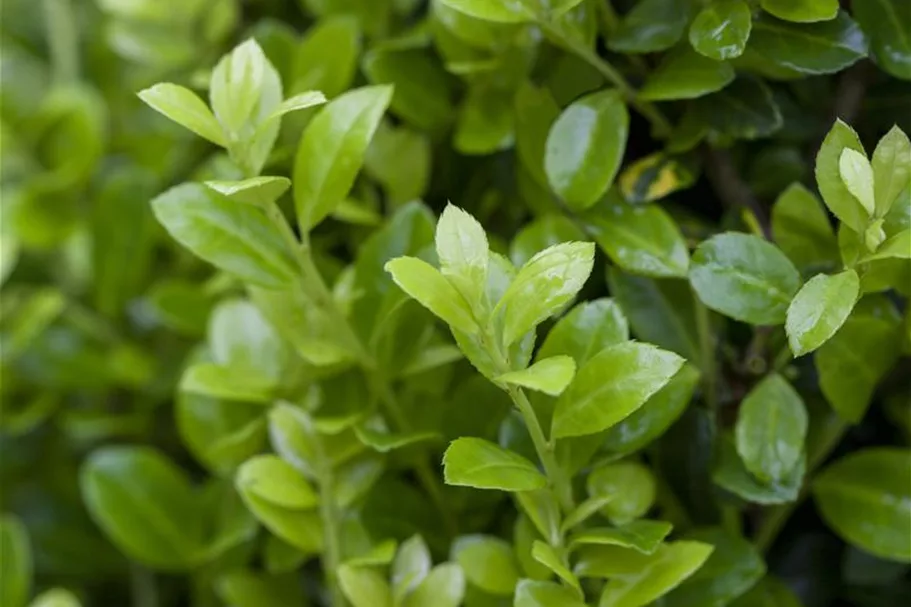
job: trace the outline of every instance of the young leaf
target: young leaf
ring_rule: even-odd
[[[25,607],[31,590],[32,578],[32,556],[28,536],[25,528],[19,520],[11,516],[3,516],[0,520],[0,601],[4,606],[17,607]]]
[[[169,83],[159,83],[138,93],[139,97],[147,104],[165,116],[215,144],[223,147],[227,146],[226,139],[218,122],[204,102],[195,93],[181,86]]]
[[[297,277],[292,252],[288,251],[276,229],[259,210],[249,206],[240,205],[200,184],[187,183],[177,186],[156,197],[151,204],[157,219],[179,243],[201,258],[224,270],[252,283],[275,289],[290,286]]]
[[[500,596],[511,596],[520,577],[511,545],[498,538],[481,535],[470,535],[457,538],[453,544],[450,557],[459,564],[469,582],[488,593]]]
[[[396,284],[404,291],[456,330],[469,334],[477,333],[478,327],[472,315],[470,307],[461,294],[439,271],[429,264],[419,259],[411,257],[399,257],[386,263],[384,267],[391,275]]]
[[[282,507],[294,510],[303,510],[317,507],[318,498],[312,487],[299,472],[283,459],[273,455],[260,455],[249,460],[237,470],[236,482],[241,491],[253,494],[264,500]]]
[[[417,586],[429,573],[432,563],[428,547],[422,538],[418,535],[414,535],[402,544],[392,565],[391,578],[393,597],[403,597]]]
[[[216,117],[226,132],[238,135],[257,110],[264,92],[263,85],[267,70],[275,72],[258,43],[251,38],[239,45],[229,53],[222,57],[213,70],[209,92],[211,105]]]
[[[233,201],[258,206],[265,208],[283,195],[291,186],[290,180],[284,177],[261,176],[239,181],[209,181],[203,182],[206,186]]]
[[[549,183],[556,193],[574,210],[586,209],[596,203],[612,183],[619,169],[625,150],[629,126],[629,115],[622,97],[618,91],[610,89],[588,95],[576,101],[564,110],[551,127],[546,143],[545,168]]]
[[[532,553],[533,558],[554,573],[561,579],[581,593],[581,587],[578,580],[575,576],[568,568],[556,550],[551,545],[539,540],[533,542]]]
[[[796,357],[814,351],[834,335],[847,319],[859,296],[860,282],[858,275],[852,268],[836,275],[818,275],[809,280],[798,292],[789,306],[785,326],[791,350]]]
[[[875,209],[877,217],[884,217],[888,212],[903,190],[908,187],[911,182],[911,142],[906,134],[898,126],[894,126],[879,142],[874,152],[872,160],[872,168],[875,186]]]
[[[737,233],[725,233],[706,240],[698,247],[693,257],[689,274],[692,285],[700,299],[710,308],[737,320],[757,325],[771,325],[784,323],[787,308],[800,285],[800,276],[790,261],[778,248],[757,236]]]
[[[443,459],[443,469],[445,482],[450,485],[468,486],[483,489],[498,489],[506,491],[529,491],[546,486],[546,479],[532,463],[520,455],[505,450],[486,440],[470,437],[462,437],[452,442],[445,452]]]
[[[572,535],[571,548],[589,545],[600,545],[617,546],[633,549],[643,554],[652,554],[656,552],[664,539],[672,529],[672,524],[663,521],[637,520],[622,526],[613,528],[591,528]]]
[[[418,586],[404,599],[403,607],[459,607],[464,597],[466,583],[464,574],[460,565],[455,563],[445,563],[433,568]]]
[[[911,564],[911,536],[907,532],[907,523],[911,516],[911,487],[906,480],[911,477],[911,454],[905,449],[879,447],[868,449],[850,454],[836,461],[821,472],[813,484],[813,494],[818,508],[825,521],[845,540],[867,552],[888,559]]]
[[[393,607],[392,595],[388,584],[378,572],[371,568],[365,567],[358,567],[345,564],[338,569],[338,578],[340,586],[346,597],[350,600],[354,607]]]
[[[876,247],[875,253],[863,257],[863,261],[871,261],[883,259],[907,259],[911,258],[911,229],[905,229],[884,241]]]
[[[578,593],[563,585],[546,581],[539,581],[528,579],[521,579],[515,591],[513,607],[586,607],[585,603],[580,599]]]
[[[295,206],[300,227],[303,232],[307,232],[335,209],[347,195],[363,162],[367,148],[384,112],[389,104],[392,94],[392,88],[388,86],[371,86],[352,90],[331,101],[313,118],[302,136],[295,160],[293,175]]]
[[[735,76],[734,69],[726,62],[705,57],[686,47],[680,51],[669,55],[651,74],[640,91],[640,95],[643,99],[662,101],[697,98],[720,90],[732,82]]]
[[[477,305],[480,301],[486,287],[489,252],[487,238],[483,228],[474,217],[449,203],[444,210],[437,225],[435,240],[441,273],[447,278],[470,304]]]
[[[499,23],[522,23],[533,20],[535,15],[529,4],[524,0],[440,0],[443,4],[457,11],[478,19]]]
[[[741,404],[736,425],[736,447],[747,469],[760,481],[767,484],[782,482],[802,458],[808,423],[807,412],[802,399],[793,387],[779,375],[774,373],[769,375],[750,391]]]
[[[806,23],[829,20],[835,18],[839,10],[839,0],[761,0],[761,5],[764,10],[777,17],[788,21]]]
[[[571,357],[562,355],[541,359],[531,366],[523,370],[510,372],[499,376],[497,380],[505,383],[512,384],[543,392],[552,396],[558,396],[572,380],[576,367],[575,363]]]
[[[628,342],[609,347],[592,358],[578,371],[574,380],[558,400],[554,413],[552,433],[555,438],[592,434],[609,428],[640,407],[675,375],[685,361],[681,357],[653,346],[634,342]]]
[[[507,347],[561,308],[577,294],[590,274],[593,265],[594,247],[593,243],[571,242],[553,246],[537,254],[523,266],[496,306],[503,309],[503,344]]]
[[[549,332],[537,355],[538,360],[562,355],[571,356],[578,366],[582,366],[592,357],[607,347],[629,340],[629,329],[627,320],[620,306],[612,299],[602,298],[596,300],[583,302],[575,306],[554,325]]]
[[[265,118],[265,121],[270,121],[279,118],[288,113],[312,107],[326,103],[326,97],[321,91],[308,91],[294,96],[284,100],[272,113]]]
[[[587,489],[590,496],[613,496],[601,510],[614,525],[625,525],[645,515],[654,503],[657,491],[656,481],[650,470],[639,463],[629,461],[601,466],[592,471],[587,480]]]
[[[689,33],[689,40],[694,49],[701,54],[717,61],[721,61],[738,57],[743,53],[752,28],[752,16],[749,6],[741,0],[720,0],[704,7],[696,16],[690,26]]]
[[[872,167],[865,155],[850,148],[846,148],[842,151],[839,161],[839,173],[842,181],[847,189],[861,204],[868,215],[872,215],[875,209],[874,194],[874,179]]]
[[[861,154],[865,154],[862,145],[855,131],[848,125],[838,119],[827,135],[816,157],[816,179],[819,190],[827,207],[843,222],[855,231],[862,233],[866,226],[867,214],[859,200],[850,192],[841,178],[840,167],[840,160],[845,149],[850,149]]]

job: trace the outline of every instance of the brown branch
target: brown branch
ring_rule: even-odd
[[[724,150],[705,145],[703,151],[707,176],[717,194],[727,206],[746,209],[754,215],[760,227],[765,238],[771,239],[771,227],[769,217],[764,207],[741,177],[730,155]]]

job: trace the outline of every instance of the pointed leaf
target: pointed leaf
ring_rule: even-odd
[[[206,186],[233,201],[262,207],[266,207],[275,201],[290,188],[291,184],[290,180],[284,177],[261,176],[239,181],[209,181],[203,182]]]
[[[884,217],[903,190],[908,187],[911,182],[911,142],[906,134],[895,125],[880,141],[873,154],[872,163],[875,185],[875,207],[877,217]],[[911,49],[909,49],[909,61],[911,61]]]
[[[847,147],[842,151],[839,161],[839,172],[843,183],[850,193],[861,203],[868,215],[872,215],[875,210],[873,172],[870,162],[865,155]]]
[[[437,224],[435,241],[442,274],[449,280],[469,303],[477,305],[486,287],[489,252],[487,237],[484,229],[476,219],[460,208],[447,204]]]
[[[270,121],[280,117],[288,113],[312,107],[326,103],[326,97],[321,91],[307,91],[284,100],[265,120]]]
[[[535,540],[532,549],[532,555],[535,560],[546,567],[564,581],[581,593],[581,587],[578,580],[562,560],[560,556],[554,548],[548,544],[539,540]]]
[[[546,479],[532,463],[523,457],[482,439],[469,437],[463,437],[452,442],[443,456],[444,477],[447,484],[473,487],[484,489],[498,489],[506,491],[528,491],[541,488],[546,485]]]
[[[816,179],[819,190],[827,207],[843,222],[857,232],[862,233],[866,226],[867,214],[861,204],[850,192],[840,176],[840,159],[845,148],[864,154],[863,147],[855,131],[841,120],[837,120],[826,137],[816,157]]]
[[[829,217],[820,201],[804,186],[798,183],[794,183],[778,197],[772,209],[771,221],[775,242],[790,259],[801,269],[816,267],[835,266],[839,260],[838,245]]]
[[[579,366],[583,365],[593,356],[608,347],[629,340],[629,329],[627,320],[620,307],[613,299],[602,298],[596,300],[583,302],[575,306],[554,325],[549,332],[537,355],[538,360],[562,355],[571,356]]]
[[[791,350],[796,357],[814,351],[834,335],[847,319],[859,296],[860,282],[858,275],[854,270],[847,270],[836,275],[818,275],[809,280],[797,293],[788,309],[786,323],[786,329]]]
[[[391,275],[396,284],[404,291],[456,330],[471,334],[477,333],[478,327],[471,313],[470,307],[463,297],[449,281],[435,268],[422,260],[411,257],[399,257],[386,263],[384,267]]]
[[[640,91],[640,95],[643,99],[661,101],[697,98],[720,90],[732,82],[735,76],[734,68],[725,62],[705,57],[687,47],[678,52],[670,54],[650,75]]]
[[[586,529],[572,535],[571,544],[573,548],[586,545],[610,545],[633,549],[644,554],[653,554],[659,547],[664,539],[672,529],[672,524],[662,521],[638,520],[619,527],[609,528],[596,528]]]
[[[138,93],[139,97],[147,104],[157,111],[200,136],[222,147],[227,145],[225,137],[217,120],[201,98],[185,87],[169,83],[159,83]]]
[[[495,379],[499,381],[528,388],[554,396],[558,396],[572,380],[576,367],[574,360],[568,356],[555,356],[539,360],[531,366],[523,370],[506,373]]]

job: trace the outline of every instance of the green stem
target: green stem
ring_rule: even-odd
[[[695,309],[696,325],[699,339],[702,376],[706,404],[711,411],[716,411],[718,407],[717,384],[717,373],[715,361],[715,344],[708,309],[699,298],[694,290],[692,293]]]
[[[79,76],[79,65],[78,22],[70,0],[44,0],[43,4],[47,39],[54,76],[54,80],[59,84],[73,83],[77,81]]]
[[[630,104],[651,123],[656,136],[663,137],[669,135],[672,129],[669,122],[655,105],[650,102],[640,99],[637,92],[626,80],[620,72],[594,50],[566,36],[556,27],[552,23],[543,22],[539,24],[542,30],[561,45],[591,65],[619,90]]]
[[[345,607],[347,603],[338,582],[337,572],[340,565],[339,514],[336,506],[334,493],[335,489],[334,476],[331,464],[321,449],[322,469],[319,476],[320,492],[320,506],[321,516],[324,527],[324,547],[322,558],[326,586],[329,590],[331,607]]]

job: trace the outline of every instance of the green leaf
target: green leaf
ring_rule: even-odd
[[[453,149],[467,155],[481,155],[492,154],[512,146],[515,138],[514,114],[511,91],[488,85],[476,85],[469,88],[468,92],[461,105],[453,138]]]
[[[845,540],[867,552],[879,557],[911,564],[911,535],[906,533],[908,521],[911,517],[911,486],[907,483],[911,475],[911,453],[906,449],[881,447],[867,449],[847,455],[827,467],[817,476],[812,488],[817,507],[825,521]]]
[[[208,339],[213,361],[220,365],[240,370],[255,372],[256,376],[277,381],[282,377],[287,355],[287,351],[279,335],[255,305],[247,300],[228,298],[222,300],[212,313],[209,320]]]
[[[737,320],[757,325],[776,325],[784,322],[787,309],[800,284],[800,276],[793,264],[778,248],[757,236],[732,232],[715,236],[701,243],[694,253],[689,274],[692,285],[702,302],[710,308]]]
[[[522,266],[537,253],[545,248],[565,242],[585,239],[585,232],[572,220],[562,215],[548,214],[536,219],[522,228],[514,238],[510,246],[510,260],[518,266]]]
[[[629,330],[627,321],[620,307],[613,299],[603,298],[597,300],[582,302],[575,306],[565,315],[559,319],[549,332],[537,355],[538,360],[564,355],[572,357],[578,366],[582,366],[592,357],[607,347],[629,340]]]
[[[552,491],[547,489],[519,492],[515,494],[515,498],[529,520],[543,537],[553,539],[559,537],[560,529],[560,508]]]
[[[140,99],[157,111],[200,136],[222,147],[227,147],[227,141],[220,125],[203,100],[190,90],[184,87],[169,83],[159,83],[138,93]]]
[[[321,91],[307,91],[284,100],[265,120],[270,121],[292,112],[312,107],[326,103],[326,97]]]
[[[742,54],[749,38],[752,25],[752,15],[749,6],[741,0],[721,0],[704,7],[696,16],[690,26],[689,39],[693,48],[702,55],[718,61],[736,58]]]
[[[175,240],[201,258],[243,280],[269,288],[280,288],[293,284],[296,275],[292,252],[287,250],[279,233],[259,210],[249,206],[239,205],[200,184],[187,183],[177,186],[156,197],[151,203],[155,216]]]
[[[236,483],[240,491],[254,495],[269,502],[288,509],[299,510],[315,508],[318,501],[317,495],[301,473],[284,460],[274,455],[261,455],[250,459],[237,470]]]
[[[625,15],[616,29],[607,39],[608,47],[612,50],[623,53],[649,53],[665,50],[673,46],[682,37],[689,20],[688,3],[683,0],[645,0],[638,3]],[[660,20],[655,20],[655,15],[662,15]]]
[[[293,58],[291,85],[290,94],[313,89],[321,91],[329,98],[337,97],[350,87],[357,70],[357,60],[360,49],[360,33],[357,22],[349,16],[331,16],[317,20],[307,32]],[[325,49],[332,49],[332,53],[327,53]]]
[[[907,259],[911,258],[911,229],[905,229],[884,241],[877,247],[875,253],[864,257],[863,261],[872,261],[882,259]]]
[[[543,321],[557,312],[579,292],[589,275],[593,266],[594,244],[584,242],[567,242],[550,247],[538,253],[522,267],[497,304],[497,309],[503,309],[503,344],[508,347]]]
[[[532,8],[523,0],[439,0],[445,5],[462,13],[478,19],[499,23],[522,23],[533,20],[534,16]]]
[[[867,42],[860,28],[843,10],[835,19],[814,24],[795,24],[766,17],[755,19],[747,50],[758,59],[773,66],[802,74],[814,75],[833,73],[843,69],[867,56]]]
[[[386,430],[363,424],[355,426],[355,432],[359,440],[375,450],[383,453],[391,451],[420,442],[438,439],[440,435],[436,432],[426,431],[419,431],[399,433],[391,433]]]
[[[879,142],[874,152],[872,160],[872,168],[875,180],[875,209],[877,217],[884,217],[901,194],[911,183],[911,142],[906,134],[895,125]],[[909,61],[911,61],[911,50],[909,50]]]
[[[869,0],[852,7],[852,13],[869,38],[873,57],[880,68],[893,76],[906,80],[911,80],[911,38],[906,33],[911,30],[911,8],[901,0]]]
[[[761,0],[760,4],[765,11],[781,19],[794,22],[809,23],[834,19],[839,11],[839,0]]]
[[[628,461],[601,466],[592,471],[587,480],[587,489],[590,496],[610,496],[614,497],[602,509],[602,513],[615,525],[622,526],[644,516],[652,506],[656,497],[657,487],[655,478],[647,467],[632,461]]]
[[[262,376],[249,369],[227,367],[209,363],[200,363],[187,368],[182,377],[179,386],[180,390],[189,393],[230,400],[257,403],[269,403],[276,395],[276,382],[270,378]]]
[[[467,302],[476,307],[480,304],[487,282],[489,250],[486,234],[480,223],[472,216],[460,208],[447,204],[437,224],[435,239],[437,253],[440,263],[440,271],[453,286],[460,292]]]
[[[761,580],[748,592],[732,603],[732,607],[802,607],[801,603],[794,593],[785,583],[774,577],[768,575]]]
[[[587,95],[574,102],[563,111],[552,126],[547,138],[545,158],[545,170],[550,185],[572,210],[582,210],[595,204],[611,185],[619,169],[625,150],[629,127],[629,115],[621,94],[614,88]]]
[[[80,486],[83,499],[92,517],[116,545],[130,557],[148,565],[167,571],[185,570],[195,565],[203,547],[203,520],[198,497],[184,472],[157,451],[147,447],[107,447],[94,451],[83,466],[80,473]]]
[[[432,563],[428,547],[422,538],[418,535],[414,535],[401,545],[392,564],[391,578],[393,597],[400,597],[404,596],[415,588],[429,573]]]
[[[816,157],[816,179],[819,190],[827,207],[843,222],[857,232],[862,233],[866,227],[867,215],[861,203],[851,193],[841,178],[840,169],[840,160],[845,149],[850,149],[863,154],[863,147],[855,131],[841,120],[837,120],[826,137]]]
[[[293,175],[295,207],[301,231],[307,232],[333,211],[347,196],[364,159],[367,148],[391,99],[393,89],[388,86],[371,86],[351,90],[338,97],[323,107],[310,123],[302,136],[295,160]]]
[[[256,573],[247,570],[237,569],[219,576],[215,582],[216,592],[224,603],[233,607],[281,607],[293,604],[300,604],[305,600],[301,585],[293,575],[272,575]]]
[[[697,111],[702,120],[721,136],[739,139],[751,140],[766,137],[778,131],[783,125],[782,113],[770,88],[761,79],[742,76],[719,92],[699,98],[696,103]]]
[[[498,381],[519,386],[546,393],[552,396],[557,396],[562,393],[572,380],[576,367],[574,360],[570,356],[559,355],[538,360],[535,364],[525,369],[504,374],[496,378]]]
[[[636,566],[627,573],[610,579],[606,585],[600,600],[599,607],[639,607],[650,603],[672,590],[702,567],[714,549],[712,545],[693,541],[678,541],[662,545],[653,555],[649,555],[640,566]]]
[[[685,362],[679,356],[650,345],[634,342],[628,342],[609,347],[593,357],[579,369],[574,380],[557,402],[554,414],[552,433],[555,438],[592,434],[609,428],[643,405],[647,399],[663,387]]]
[[[687,535],[687,540],[696,540],[704,545],[714,545],[714,550],[703,566],[688,579],[665,597],[668,607],[723,607],[747,591],[765,575],[766,567],[761,556],[753,545],[745,539],[720,528],[708,528],[698,530]]]
[[[342,565],[338,570],[338,580],[344,594],[350,600],[354,607],[392,607],[393,603],[392,596],[388,583],[378,572],[371,568]]]
[[[539,540],[535,540],[532,549],[532,555],[535,560],[546,567],[564,581],[581,593],[581,588],[578,580],[575,576],[568,568],[558,552],[551,546],[545,542]]]
[[[444,479],[447,484],[487,489],[498,489],[506,491],[528,491],[541,488],[546,485],[546,479],[532,463],[520,455],[505,450],[486,440],[470,437],[462,437],[452,442],[443,456]]]
[[[855,270],[846,270],[836,275],[819,274],[808,281],[797,293],[788,309],[786,323],[786,327],[790,348],[796,357],[814,351],[831,338],[845,322],[859,297],[860,281]]]
[[[763,483],[781,483],[802,459],[808,424],[807,412],[802,399],[795,389],[777,373],[771,373],[755,386],[742,401],[735,428],[737,450],[748,470]]]
[[[554,122],[560,114],[560,108],[547,88],[535,86],[525,81],[517,91],[515,97],[515,128],[516,150],[520,160],[538,184],[542,186],[548,186],[547,176],[544,169],[547,137]]]
[[[391,274],[394,281],[401,289],[455,329],[471,335],[478,332],[478,326],[472,315],[470,306],[463,297],[442,273],[429,264],[419,259],[411,257],[399,257],[386,263],[384,267]]]
[[[662,101],[697,98],[720,90],[732,82],[735,76],[734,69],[728,63],[705,57],[686,47],[678,52],[669,54],[650,75],[640,91],[640,96],[645,100]]]
[[[796,500],[802,485],[806,467],[806,457],[800,457],[795,467],[779,482],[764,484],[759,481],[749,472],[737,451],[733,440],[726,437],[721,441],[721,446],[712,475],[713,482],[729,492],[747,501],[765,505],[792,502]]]
[[[664,198],[677,191],[689,188],[695,183],[698,175],[694,156],[677,156],[662,152],[657,152],[639,159],[624,169],[619,177],[619,188],[623,196],[628,202],[635,203],[653,202]]]
[[[249,479],[243,465],[237,472],[236,483],[238,492],[247,508],[271,533],[306,554],[316,554],[321,551],[323,542],[323,528],[319,511],[311,508],[287,508],[261,496],[254,491],[249,490],[245,484]]]
[[[795,182],[779,196],[772,208],[771,219],[772,230],[776,243],[795,265],[802,269],[825,267],[835,267],[839,260],[838,245],[828,216],[821,202],[804,186]]]
[[[601,495],[588,498],[567,514],[561,526],[561,530],[566,531],[582,524],[597,513],[609,502],[614,499],[614,495]]]
[[[571,548],[589,545],[610,546],[616,546],[633,549],[643,554],[654,554],[659,548],[662,542],[672,529],[672,524],[663,521],[637,520],[619,527],[609,528],[592,528],[584,530],[571,536]]]
[[[617,265],[627,272],[652,277],[686,277],[689,264],[689,256],[684,238],[672,217],[657,205],[634,205],[623,200],[620,196],[611,194],[582,217],[595,240]]]
[[[29,607],[81,607],[81,604],[75,595],[67,590],[56,588],[44,592],[38,596],[30,603]]]
[[[226,132],[237,135],[251,119],[260,105],[267,68],[273,70],[260,46],[251,38],[237,46],[229,53],[223,56],[212,72],[209,94],[212,108],[218,121]]]
[[[19,520],[11,516],[4,515],[0,520],[0,601],[4,606],[15,607],[25,607],[30,593],[32,582],[32,560],[31,549],[26,529]]]
[[[875,210],[873,172],[870,162],[864,154],[846,147],[842,152],[839,161],[839,171],[842,181],[847,189],[861,204],[868,215],[872,215]]]
[[[475,586],[493,595],[512,595],[519,578],[518,566],[511,545],[498,538],[481,535],[470,535],[457,538],[453,544],[450,557],[461,566],[467,580]]]
[[[262,207],[266,207],[280,198],[291,186],[290,180],[284,177],[277,177],[261,176],[239,181],[209,181],[203,182],[206,186],[233,201]]]
[[[465,594],[465,576],[460,565],[453,563],[444,563],[433,568],[418,586],[408,595],[403,603],[403,607],[460,607]]]
[[[878,383],[889,370],[897,358],[899,350],[898,322],[877,316],[859,313],[855,310],[838,332],[816,352],[815,360],[820,386],[825,397],[842,419],[851,423],[858,423],[865,413]]]
[[[577,593],[563,585],[545,581],[538,581],[527,579],[521,579],[516,588],[513,607],[586,607],[585,603],[580,599]]]

